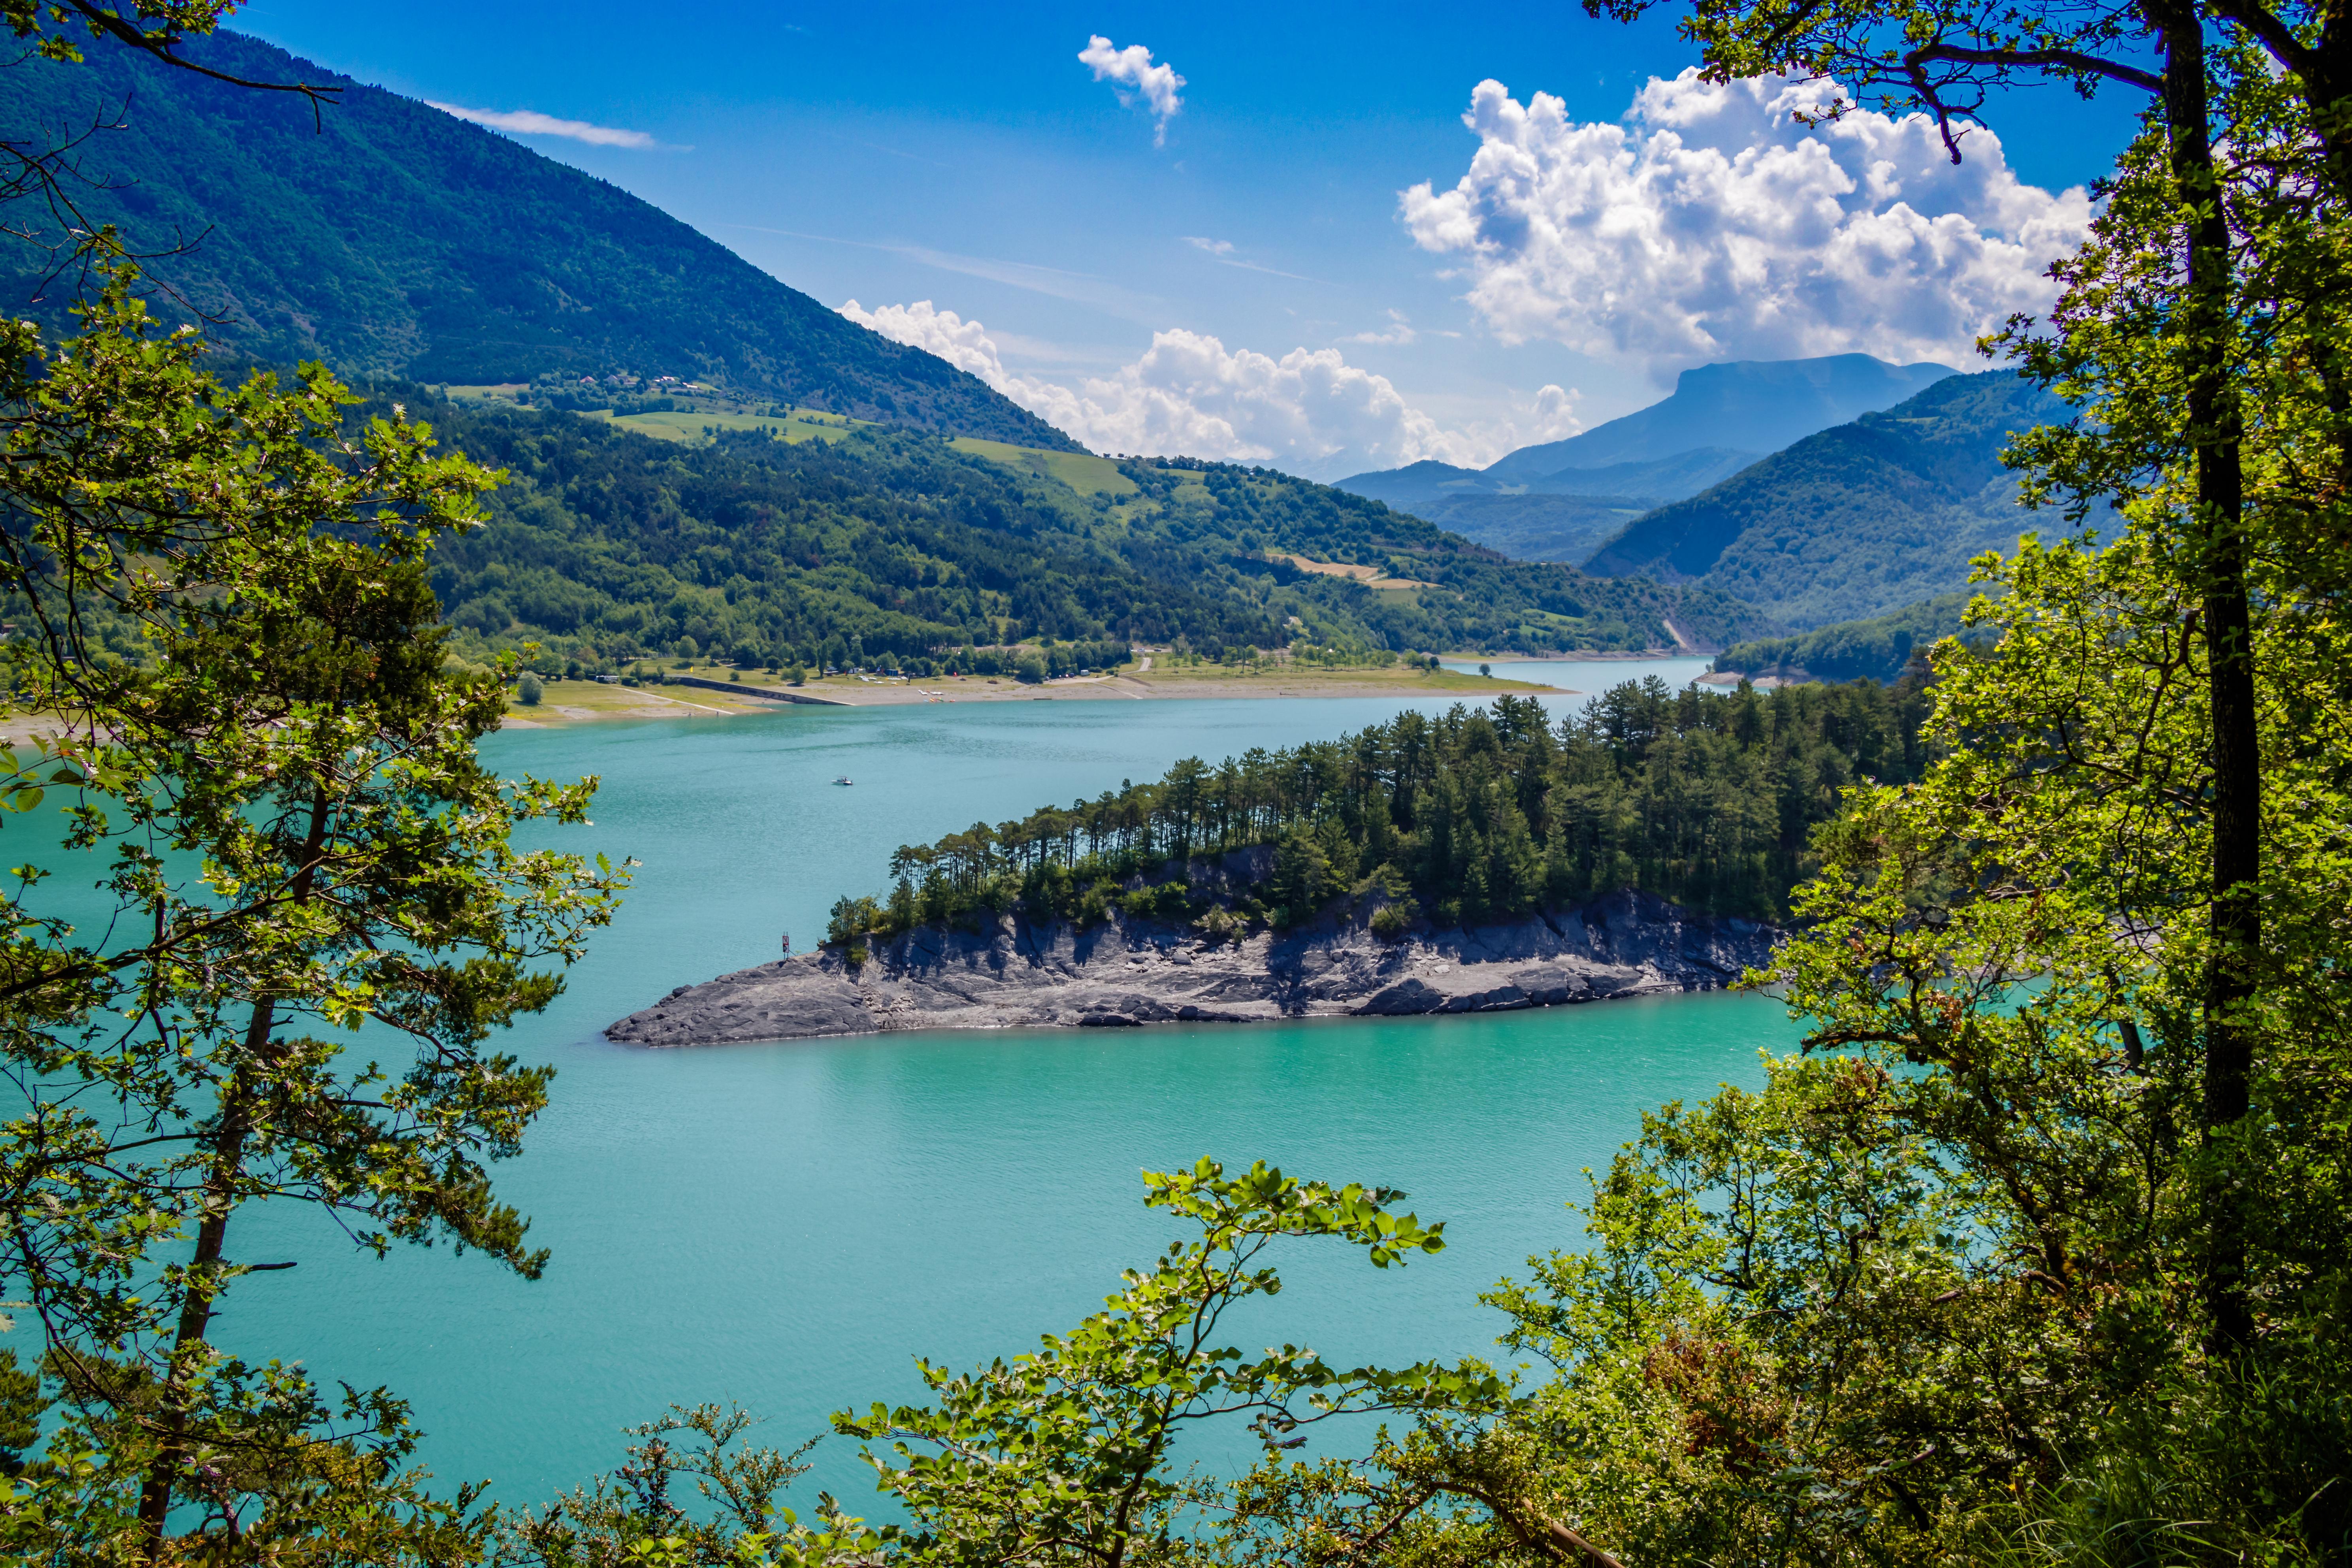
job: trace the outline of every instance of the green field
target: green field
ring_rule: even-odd
[[[1115,497],[1139,493],[1139,487],[1120,471],[1110,459],[1083,453],[1049,451],[973,437],[956,437],[949,443],[953,449],[1066,484],[1081,494],[1105,493]]]
[[[770,416],[711,411],[686,410],[630,415],[613,419],[608,411],[589,416],[606,418],[623,427],[664,439],[685,442],[701,441],[707,429],[745,430],[759,429],[780,435],[789,444],[814,438],[837,443],[861,423],[838,415],[795,408],[782,420]]]
[[[584,410],[582,416],[603,419],[660,439],[685,442],[701,442],[708,429],[742,430],[758,429],[778,434],[789,444],[814,438],[837,443],[853,428],[870,423],[820,410],[793,408],[782,418],[739,412],[688,407],[667,412],[626,415],[614,418],[610,410]],[[516,394],[529,390],[526,384],[446,385],[442,389],[450,397],[477,402],[515,404]],[[1000,449],[1012,453],[1027,449],[1004,447]]]
[[[761,415],[688,409],[614,416],[607,411],[590,411],[585,414],[663,440],[701,442],[708,429],[770,431],[792,444],[814,438],[835,443],[866,422],[816,410],[795,408],[783,419]],[[955,450],[1065,484],[1080,493],[1126,497],[1141,492],[1109,459],[1084,453],[1050,451],[975,437],[955,437],[949,443]],[[511,403],[521,384],[501,385],[450,385],[444,389],[449,395],[478,401]]]

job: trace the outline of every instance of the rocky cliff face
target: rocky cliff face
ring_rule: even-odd
[[[1350,921],[1211,943],[1183,926],[1116,919],[1081,931],[1062,921],[1037,926],[1010,914],[976,931],[922,929],[873,947],[866,964],[851,968],[836,950],[758,966],[688,987],[607,1028],[611,1040],[657,1047],[682,1047],[928,1028],[1129,1026],[1167,1021],[1220,1021],[1493,1011],[1725,986],[1748,967],[1766,964],[1781,932],[1753,921],[1690,915],[1656,899],[1631,893],[1513,922],[1383,941]]]

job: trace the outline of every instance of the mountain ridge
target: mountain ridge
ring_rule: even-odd
[[[1903,366],[1858,353],[1799,360],[1725,362],[1684,372],[1667,398],[1572,438],[1518,448],[1482,470],[1425,459],[1396,469],[1364,472],[1336,481],[1339,488],[1409,510],[1519,559],[1581,564],[1620,527],[1659,507],[1689,498],[1726,480],[1793,441],[1899,402],[1956,373],[1930,361]]]
[[[526,382],[539,375],[672,374],[853,416],[1054,449],[1082,450],[1070,437],[944,360],[859,327],[666,213],[614,185],[420,101],[333,73],[254,37],[226,32],[190,41],[183,52],[198,64],[257,80],[306,79],[340,88],[340,100],[319,115],[291,94],[257,93],[159,65],[136,50],[95,51],[86,65],[26,58],[0,72],[0,113],[60,136],[97,125],[74,153],[84,183],[76,196],[89,220],[117,224],[164,286],[152,304],[168,321],[190,319],[175,291],[225,349],[271,364],[316,358],[353,377],[457,384]],[[19,241],[13,265],[0,269],[8,306],[65,326],[64,301],[40,298],[48,253]]]
[[[1946,378],[1895,407],[1809,436],[1704,492],[1643,516],[1588,559],[1586,568],[1597,575],[1706,583],[1800,631],[1882,616],[1965,586],[1970,560],[1988,549],[2008,550],[2034,520],[2018,502],[2018,480],[2000,460],[2008,435],[2069,416],[2065,404],[2011,371]]]
[[[1849,422],[1862,414],[1892,406],[1957,371],[1931,361],[1902,365],[1857,353],[1790,360],[1721,362],[1682,371],[1673,394],[1649,406],[1564,440],[1517,448],[1483,471],[1508,483],[1546,476],[1558,482],[1561,470],[1659,460],[1699,447],[1725,447],[1769,454],[1821,429]]]

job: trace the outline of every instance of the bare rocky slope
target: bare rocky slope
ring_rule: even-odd
[[[1727,986],[1746,968],[1767,963],[1781,932],[1753,921],[1694,915],[1644,894],[1622,893],[1580,907],[1504,923],[1381,940],[1355,919],[1213,943],[1182,925],[1116,918],[1084,930],[1003,914],[976,931],[921,928],[874,947],[866,964],[851,967],[837,949],[757,966],[679,990],[604,1031],[614,1041],[657,1047],[684,1047],[929,1028],[1131,1026],[1150,1023],[1496,1011]]]

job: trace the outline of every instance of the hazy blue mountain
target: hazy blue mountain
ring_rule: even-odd
[[[1596,470],[1571,470],[1528,484],[1501,484],[1483,473],[1427,460],[1395,470],[1357,476],[1337,486],[1422,517],[1517,560],[1578,564],[1630,521],[1664,503],[1696,493],[1755,461],[1757,454],[1705,447],[1654,461],[1624,463]]]
[[[1577,563],[1608,539],[1607,521],[1699,494],[1794,440],[1895,404],[1956,373],[1938,363],[1896,365],[1863,354],[1795,361],[1728,363],[1685,371],[1672,396],[1571,439],[1519,448],[1482,471],[1426,460],[1395,469],[1363,473],[1337,481],[1339,488],[1409,510],[1518,559]]]
[[[28,57],[0,71],[0,117],[32,134],[58,139],[82,132],[77,195],[89,219],[118,224],[138,249],[193,248],[154,260],[149,270],[210,319],[216,340],[268,363],[315,357],[356,375],[473,384],[618,372],[719,382],[746,394],[894,423],[1066,450],[1076,444],[970,374],[852,323],[676,219],[611,184],[413,100],[352,81],[250,37],[225,33],[186,47],[198,62],[253,79],[340,84],[341,102],[319,115],[294,95],[254,92],[158,65],[135,49],[92,50],[88,65],[62,66]],[[63,293],[40,288],[50,253],[16,238],[0,247],[0,304],[63,323]],[[166,296],[157,309],[183,320],[186,312]],[[37,216],[20,203],[13,224]]]
[[[1664,503],[1664,497],[1583,496],[1544,494],[1499,495],[1474,492],[1401,509],[1519,562],[1555,562],[1577,566],[1633,521]]]
[[[1653,505],[1695,494],[1757,460],[1760,453],[1709,446],[1691,449],[1659,459],[1622,463],[1598,469],[1570,469],[1529,479],[1499,479],[1493,470],[1474,470],[1427,459],[1396,469],[1363,473],[1338,481],[1336,487],[1411,511],[1471,496],[1564,495],[1601,498],[1641,497]]]
[[[1697,447],[1656,458],[1629,461],[1599,468],[1567,468],[1527,483],[1528,492],[1591,495],[1620,495],[1654,497],[1661,503],[1694,495],[1725,479],[1759,459],[1765,452],[1720,447]]]
[[[1657,404],[1568,439],[1518,449],[1484,470],[1488,479],[1512,483],[1549,479],[1555,488],[1570,488],[1560,476],[1565,468],[1592,469],[1669,458],[1699,447],[1726,447],[1760,453],[1770,453],[1811,434],[1890,407],[1957,372],[1931,362],[1899,366],[1860,353],[1801,360],[1724,363],[1682,372],[1674,394]]]
[[[1969,559],[1987,549],[2009,549],[2021,531],[2059,526],[2020,510],[2017,478],[2000,462],[2009,434],[2068,416],[2063,404],[2010,372],[1948,377],[1897,406],[1806,437],[1696,497],[1665,506],[1634,522],[1586,563],[1597,574],[1703,582],[1800,629],[1882,615],[1965,586]]]
[[[1338,480],[1334,487],[1382,502],[1399,510],[1412,510],[1419,504],[1449,499],[1463,494],[1488,492],[1479,470],[1462,468],[1427,458],[1399,468],[1361,473]]]

